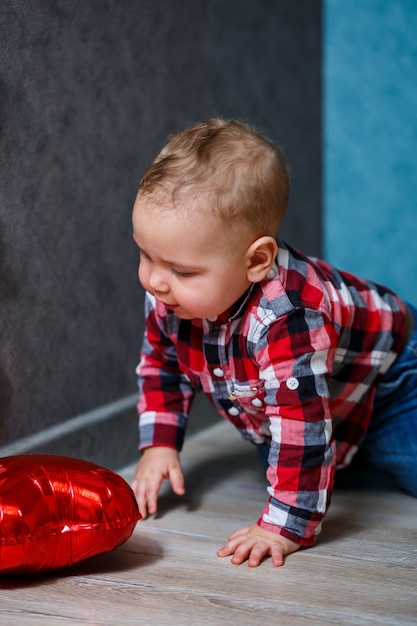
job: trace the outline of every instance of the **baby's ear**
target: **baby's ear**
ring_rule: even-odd
[[[250,282],[259,282],[264,279],[271,268],[276,258],[278,250],[278,245],[274,238],[270,236],[262,236],[250,245],[246,252],[247,270],[247,277]]]

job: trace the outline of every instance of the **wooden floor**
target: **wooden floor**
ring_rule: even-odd
[[[21,626],[126,625],[257,625],[306,626],[325,625],[392,626],[417,625],[417,501],[397,491],[381,480],[362,479],[356,487],[346,485],[337,488],[317,547],[291,555],[283,568],[274,568],[269,558],[253,570],[246,565],[232,566],[228,560],[216,558],[216,550],[223,545],[228,534],[256,520],[266,500],[265,481],[252,446],[241,441],[228,423],[220,423],[188,440],[183,455],[188,494],[183,498],[173,497],[167,489],[160,502],[160,513],[153,518],[139,523],[131,539],[118,549],[58,575],[19,579],[0,579],[0,624]],[[134,468],[128,468],[121,473],[129,480]]]

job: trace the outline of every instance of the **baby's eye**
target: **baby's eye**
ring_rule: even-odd
[[[178,276],[182,278],[187,278],[195,276],[195,273],[191,272],[187,272],[175,269],[176,268],[172,268],[173,273]]]

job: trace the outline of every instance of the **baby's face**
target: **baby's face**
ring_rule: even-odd
[[[158,205],[152,205],[149,200],[137,199],[133,211],[133,237],[140,250],[139,279],[143,287],[182,319],[207,318],[215,318],[229,308],[243,295],[250,285],[247,275],[247,260],[245,254],[250,241],[244,237],[238,242],[236,235],[231,242],[229,235],[214,216],[198,217],[190,210],[180,212],[174,209],[165,210]]]

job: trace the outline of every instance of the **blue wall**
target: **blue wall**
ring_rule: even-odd
[[[339,267],[388,285],[410,301],[417,305],[417,4],[416,0],[324,0],[324,197],[325,201],[324,224],[324,246],[326,259]]]

